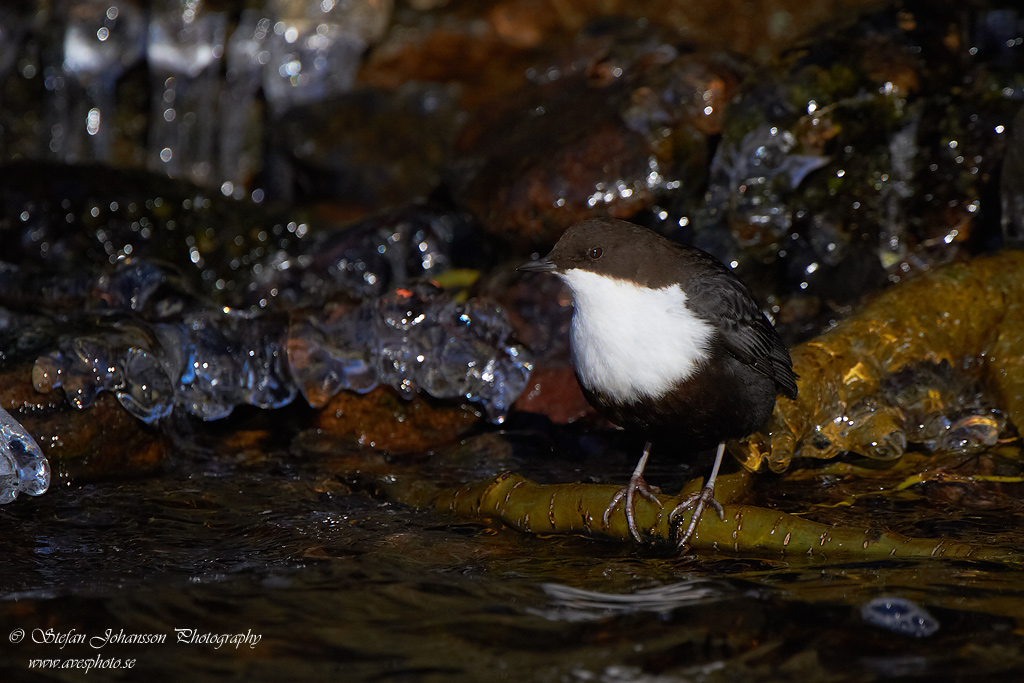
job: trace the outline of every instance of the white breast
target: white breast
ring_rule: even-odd
[[[572,269],[560,274],[572,292],[575,307],[571,329],[571,345],[574,366],[581,382],[589,389],[602,392],[619,401],[631,401],[645,396],[657,397],[665,393],[677,382],[693,375],[710,354],[708,344],[714,332],[713,326],[697,316],[686,306],[687,296],[678,285],[652,289],[580,269]]]

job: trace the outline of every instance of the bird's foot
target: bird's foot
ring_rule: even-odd
[[[698,493],[692,494],[672,510],[669,516],[669,525],[675,528],[676,518],[693,506],[693,512],[684,533],[678,538],[677,545],[681,550],[687,545],[695,530],[705,508],[709,506],[715,509],[720,519],[724,521],[724,509],[714,498],[714,488],[706,486]]]
[[[624,510],[629,530],[634,539],[638,542],[643,543],[635,519],[635,498],[638,494],[661,508],[662,504],[654,494],[660,490],[647,484],[642,475],[634,474],[627,485],[616,493],[607,507],[603,515],[603,523],[607,528],[611,513],[624,499]]]

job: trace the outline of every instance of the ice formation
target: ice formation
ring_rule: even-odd
[[[50,467],[48,461],[31,435],[5,410],[0,407],[0,504],[10,503],[21,493],[37,496],[46,492],[50,482]]]

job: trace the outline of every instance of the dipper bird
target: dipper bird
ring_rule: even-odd
[[[685,510],[694,507],[689,525],[678,541],[680,548],[688,543],[705,507],[711,505],[724,520],[723,508],[714,498],[714,487],[727,439],[740,438],[762,428],[771,416],[778,393],[794,399],[798,389],[788,350],[743,283],[721,262],[700,249],[673,242],[650,230],[621,220],[593,219],[570,226],[547,256],[523,265],[518,270],[554,273],[568,285],[575,305],[571,322],[571,359],[578,382],[591,405],[617,425],[643,434],[648,441],[628,484],[616,494],[604,514],[604,523],[622,500],[631,535],[641,543],[634,513],[636,493],[661,506],[643,475],[653,442],[675,441],[695,450],[719,445],[712,471],[702,491],[690,496],[670,513],[670,524]]]

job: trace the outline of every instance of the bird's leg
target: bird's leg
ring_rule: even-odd
[[[714,498],[714,485],[723,458],[725,442],[719,444],[712,471],[705,485],[699,493],[690,494],[683,502],[673,509],[669,516],[669,523],[674,526],[675,518],[691,507],[694,508],[690,521],[685,531],[678,541],[677,546],[681,549],[686,545],[692,536],[706,506],[710,505],[716,510],[720,519],[724,520],[724,511],[722,507]]]
[[[628,526],[631,534],[637,542],[642,542],[636,522],[634,510],[635,502],[635,495],[638,493],[659,507],[663,506],[644,479],[643,474],[649,455],[652,444],[647,441],[642,455],[632,475],[628,484],[617,492],[603,514],[603,523],[607,527],[611,514],[618,504],[625,499],[624,508]]]

